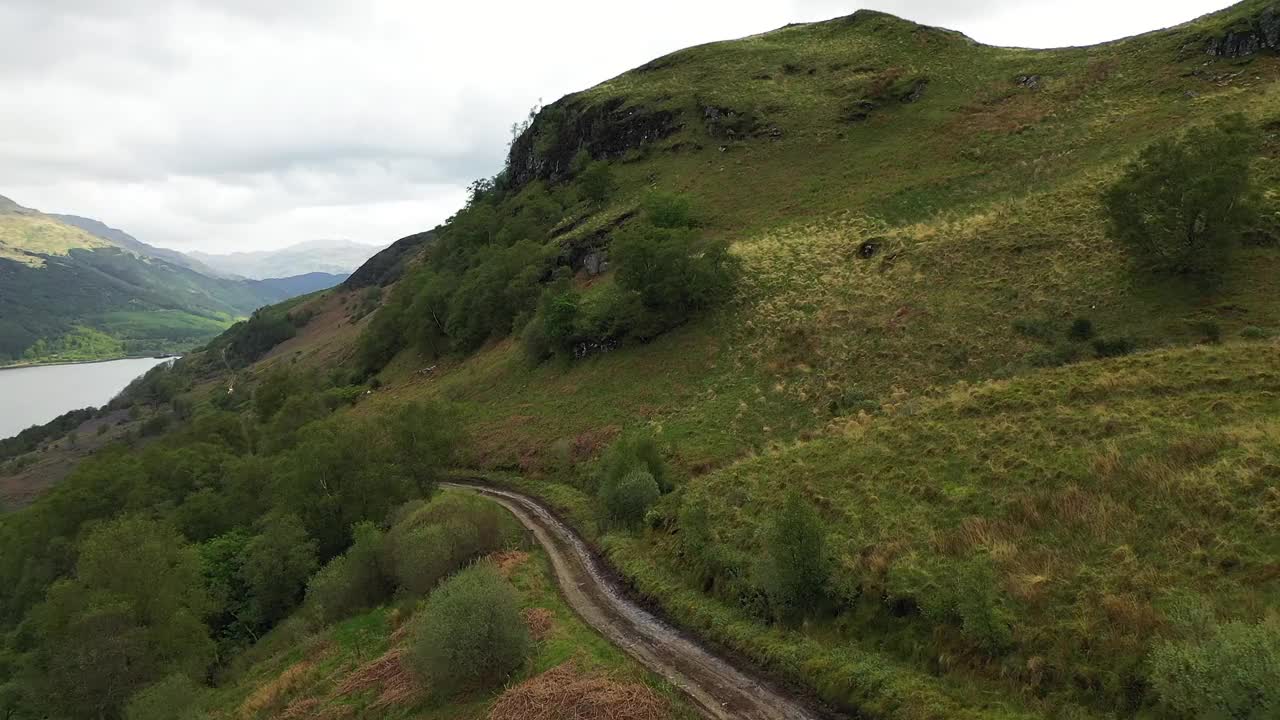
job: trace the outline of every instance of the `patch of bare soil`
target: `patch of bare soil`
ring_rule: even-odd
[[[489,720],[661,720],[670,717],[670,711],[665,701],[644,685],[618,682],[603,676],[583,674],[570,661],[507,690],[498,700],[489,713]]]

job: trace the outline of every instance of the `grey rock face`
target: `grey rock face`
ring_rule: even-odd
[[[1280,4],[1276,4],[1264,10],[1245,24],[1230,30],[1223,36],[1210,39],[1205,48],[1208,55],[1224,58],[1238,58],[1250,56],[1265,51],[1280,51]]]

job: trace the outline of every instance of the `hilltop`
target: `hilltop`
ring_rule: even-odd
[[[1085,49],[1033,50],[987,47],[956,33],[873,12],[682,50],[539,109],[512,145],[505,172],[474,187],[470,204],[445,225],[394,243],[331,292],[266,309],[126,397],[144,417],[172,417],[171,405],[198,408],[155,452],[224,454],[198,482],[138,468],[139,482],[170,489],[156,508],[184,527],[207,529],[216,499],[266,487],[338,553],[353,541],[344,525],[387,489],[353,451],[413,436],[397,424],[423,406],[443,413],[413,427],[462,431],[455,472],[543,497],[610,561],[635,592],[691,631],[750,659],[782,681],[851,715],[879,718],[1182,718],[1216,692],[1197,683],[1219,666],[1262,678],[1280,650],[1277,437],[1280,238],[1280,4],[1253,0],[1178,27]],[[1241,112],[1262,137],[1252,164],[1264,209],[1214,287],[1140,273],[1109,231],[1100,197],[1144,147]],[[782,515],[816,518],[829,563],[808,615],[785,618],[769,562]],[[111,515],[131,497],[108,458],[71,477],[14,521],[31,525],[86,492],[85,521]],[[608,491],[627,452],[626,482],[652,482],[655,499],[626,524]],[[18,555],[48,543],[44,528],[13,539]],[[732,289],[709,299],[694,292],[723,271]],[[1266,717],[1273,695],[1226,698]],[[24,588],[3,605],[15,619],[34,601]],[[217,429],[230,440],[193,445],[192,428]],[[35,574],[14,562],[0,575],[10,587]],[[663,253],[688,243],[683,263]],[[1170,667],[1193,667],[1172,684]]]

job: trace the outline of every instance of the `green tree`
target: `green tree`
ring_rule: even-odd
[[[263,519],[261,532],[247,544],[242,571],[243,580],[251,598],[253,615],[259,627],[268,628],[283,619],[302,599],[307,580],[317,567],[317,555],[316,542],[309,537],[301,521],[294,515],[273,515]]]
[[[617,190],[617,182],[612,167],[606,162],[601,161],[590,163],[580,172],[576,180],[576,185],[583,199],[592,206],[600,206],[606,203]]]
[[[805,617],[818,609],[823,601],[830,570],[826,547],[825,529],[816,513],[797,491],[790,491],[780,511],[766,529],[764,551],[760,574],[763,588],[778,619],[789,622]]]
[[[410,667],[427,680],[434,690],[447,697],[470,691],[500,686],[524,665],[530,646],[528,631],[520,615],[519,601],[515,591],[491,563],[481,563],[454,576],[432,593],[422,611],[411,636],[408,657]]]
[[[421,495],[432,495],[441,476],[452,465],[459,439],[459,423],[454,413],[447,407],[439,403],[413,402],[399,407],[391,413],[388,425],[391,447],[395,460]]]
[[[637,295],[643,307],[651,316],[652,328],[639,327],[633,331],[642,341],[683,323],[695,314],[718,303],[728,297],[739,272],[740,262],[730,254],[727,242],[703,240],[693,228],[667,228],[647,223],[638,223],[627,227],[615,237],[610,254],[617,267],[616,280],[620,288]]]
[[[1211,126],[1191,129],[1181,140],[1162,140],[1146,148],[1128,168],[1122,178],[1103,194],[1103,204],[1110,222],[1110,233],[1129,250],[1140,268],[1154,272],[1203,277],[1214,276],[1225,267],[1233,247],[1256,216],[1257,196],[1250,168],[1258,143],[1258,132],[1243,115],[1236,114],[1222,118]]]
[[[212,659],[213,646],[203,621],[211,606],[202,581],[199,557],[172,528],[138,516],[128,516],[105,523],[86,535],[73,578],[57,581],[49,590],[45,602],[31,614],[38,642],[32,658],[39,692],[54,712],[74,717],[116,717],[134,692],[173,672],[193,677],[202,676]]]

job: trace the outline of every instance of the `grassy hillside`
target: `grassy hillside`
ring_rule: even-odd
[[[25,209],[10,201],[9,210],[0,209],[0,363],[87,360],[143,354],[186,351],[217,336],[237,319],[268,303],[330,287],[344,277],[318,274],[277,280],[253,281],[219,279],[172,261],[121,232],[76,218],[89,228],[101,228],[95,233],[52,216]]]
[[[985,47],[957,34],[871,12],[681,51],[542,109],[513,145],[507,168],[446,225],[397,245],[341,291],[265,310],[155,382],[154,413],[174,407],[237,438],[235,462],[294,509],[318,513],[332,497],[289,463],[319,462],[318,477],[356,483],[383,477],[343,452],[403,441],[404,408],[419,400],[455,413],[424,425],[464,431],[459,469],[544,496],[601,549],[635,588],[676,619],[848,712],[875,718],[1093,718],[1268,717],[1280,710],[1274,691],[1256,688],[1280,662],[1280,548],[1277,544],[1280,232],[1280,61],[1273,46],[1274,2],[1257,0],[1174,29],[1089,48],[1043,51]],[[1108,230],[1100,196],[1144,146],[1239,111],[1263,137],[1253,162],[1263,210],[1214,286],[1139,272]],[[628,306],[618,246],[640,235],[670,246],[688,238],[729,243],[739,268],[731,298],[654,328],[648,307]],[[778,525],[793,500],[813,512],[826,575],[802,617],[784,617],[775,582]],[[673,485],[651,509],[623,525],[602,490],[637,432],[656,438],[655,451],[622,470]],[[562,311],[642,329],[530,359],[526,331]],[[178,487],[155,511],[198,521],[211,496],[241,491],[245,475],[215,470],[146,480]],[[283,672],[305,650],[296,644],[234,685],[226,707]],[[653,192],[690,204],[690,217],[662,226],[655,219]],[[97,476],[87,471],[58,488],[57,503],[87,492]],[[8,613],[20,616],[38,594],[15,580]],[[310,677],[305,694],[337,703],[331,681]],[[383,498],[371,491],[332,511],[341,518]],[[19,514],[14,529],[52,512],[53,499]],[[383,652],[388,632],[378,611],[366,617]],[[93,519],[111,511],[105,499],[76,516]],[[583,180],[603,166],[611,176],[594,190]],[[323,667],[352,665],[346,648]],[[41,550],[45,568],[68,561]],[[48,546],[40,535],[17,548]]]

